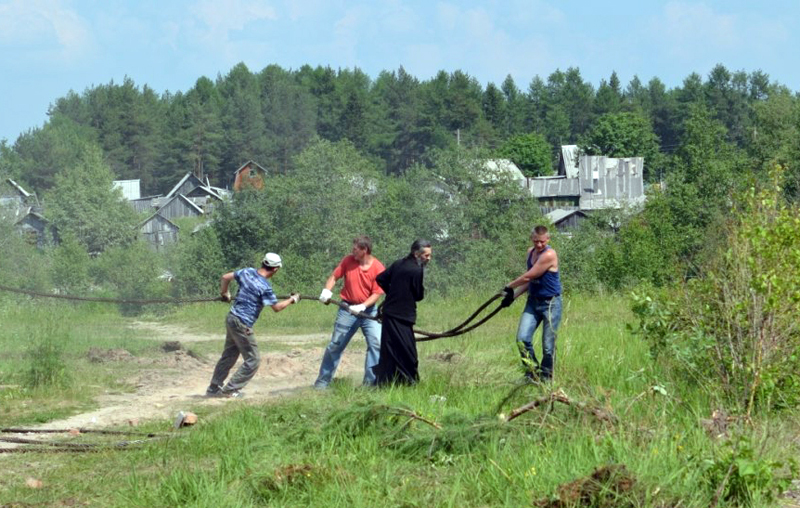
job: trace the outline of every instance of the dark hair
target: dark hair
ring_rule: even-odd
[[[410,251],[408,258],[414,258],[416,254],[421,252],[423,249],[432,247],[430,241],[422,239],[417,239],[412,243]]]
[[[275,267],[266,265],[266,262],[262,262],[261,267],[264,269],[271,271],[278,270],[276,269],[281,267],[275,266]]]
[[[353,239],[353,244],[357,246],[362,249],[366,250],[368,254],[371,254],[372,248],[372,241],[369,236],[364,235],[360,235]]]
[[[542,225],[538,225],[532,229],[532,234],[540,236],[543,235],[548,234],[548,229],[546,226]]]

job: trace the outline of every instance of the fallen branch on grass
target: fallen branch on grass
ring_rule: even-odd
[[[411,410],[401,408],[385,406],[387,414],[388,413],[405,416],[409,417],[409,422],[414,420],[418,420],[423,422],[437,429],[441,430],[441,425],[422,416]]]
[[[583,402],[571,400],[560,388],[558,391],[550,393],[549,395],[539,398],[511,411],[506,418],[507,422],[512,420],[523,414],[532,410],[544,404],[557,402],[577,408],[582,411],[591,414],[596,418],[601,421],[613,424],[617,424],[617,417],[608,411],[601,408],[589,405]]]

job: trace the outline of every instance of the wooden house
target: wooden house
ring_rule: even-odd
[[[140,234],[143,240],[147,242],[153,250],[160,251],[166,249],[170,245],[178,241],[179,227],[158,213],[155,213],[140,225]]]
[[[251,160],[245,163],[235,171],[233,189],[235,191],[239,191],[247,187],[251,187],[260,190],[264,188],[267,175],[267,170],[255,162]]]
[[[19,184],[8,177],[0,186],[0,206],[19,208],[28,206],[39,207],[38,199],[35,193],[30,193]]]
[[[207,181],[203,180],[190,171],[181,179],[165,197],[170,198],[179,194],[187,196],[196,188],[199,187],[207,186]]]
[[[187,217],[196,217],[204,214],[203,209],[192,201],[180,193],[179,195],[174,196],[164,203],[158,210],[158,214],[169,220],[176,218]]]

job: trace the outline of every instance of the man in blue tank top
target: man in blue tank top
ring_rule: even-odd
[[[539,225],[534,228],[531,235],[533,246],[527,250],[527,271],[506,285],[503,290],[504,295],[503,306],[509,306],[516,297],[528,290],[527,302],[520,320],[517,335],[517,340],[526,370],[526,377],[533,380],[539,378],[544,381],[552,380],[555,358],[555,344],[562,313],[561,288],[557,253],[548,245],[550,238],[548,230],[545,226]],[[534,352],[532,341],[533,336],[540,323],[542,324],[542,360],[540,365]]]

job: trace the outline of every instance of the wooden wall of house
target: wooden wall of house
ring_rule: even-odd
[[[179,197],[169,201],[159,209],[159,214],[166,218],[171,220],[175,218],[188,217],[195,217],[201,215],[201,214],[196,208],[192,206],[183,199]]]
[[[178,241],[179,228],[164,218],[159,215],[155,215],[140,227],[140,234],[143,240],[147,242],[150,247],[157,251],[161,250]]]
[[[249,166],[244,168],[236,174],[235,180],[233,186],[234,191],[238,191],[245,187],[249,186],[259,190],[264,188],[264,175],[262,175],[260,171]]]

